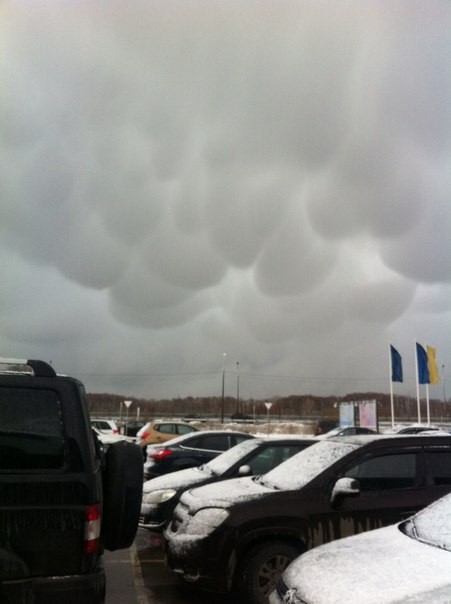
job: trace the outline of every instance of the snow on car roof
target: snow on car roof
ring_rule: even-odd
[[[268,486],[283,490],[290,490],[299,489],[336,461],[345,455],[369,442],[368,438],[362,437],[354,437],[354,439],[326,440],[322,440],[298,453],[293,456],[263,476],[263,483]]]

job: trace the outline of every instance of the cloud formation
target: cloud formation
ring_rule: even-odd
[[[450,160],[450,55],[451,8],[446,1],[348,2],[336,6],[301,1],[225,3],[214,0],[132,2],[23,3],[11,0],[4,3],[2,70],[2,174],[0,183],[2,272],[0,335],[4,356],[36,356],[52,360],[58,370],[80,375],[89,388],[151,397],[217,393],[224,350],[231,375],[239,361],[243,397],[314,391],[324,394],[388,388],[387,352],[389,339],[412,361],[404,373],[413,378],[413,338],[437,347],[439,362],[450,368],[451,247]]]

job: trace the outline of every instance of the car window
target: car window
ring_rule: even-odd
[[[162,433],[168,434],[172,434],[176,433],[175,430],[175,426],[172,424],[159,424],[154,427],[155,429],[156,430]]]
[[[56,392],[41,390],[0,388],[0,470],[11,469],[25,470],[38,469],[52,469],[61,468],[65,463],[65,455],[66,451],[60,403]]]
[[[231,437],[232,445],[241,443],[251,439],[247,436],[241,435],[232,435]]]
[[[209,450],[220,451],[226,451],[229,447],[229,438],[225,435],[205,435],[199,438],[198,448]]]
[[[213,474],[220,475],[226,471],[232,466],[237,463],[240,459],[259,446],[259,440],[251,438],[245,440],[239,444],[223,453],[206,464],[206,466]]]
[[[361,491],[407,488],[415,486],[416,482],[416,465],[417,455],[413,453],[384,455],[371,458],[356,465],[346,471],[345,475],[351,477],[358,479]]]
[[[181,444],[182,447],[195,448],[200,448],[201,438],[200,436],[197,436],[193,437],[184,438]]]
[[[451,485],[451,453],[444,450],[442,451],[427,451],[426,456],[429,473],[432,478],[432,483],[435,485]]]
[[[91,422],[93,426],[100,430],[110,430],[112,429],[108,422],[104,421],[95,420]]]
[[[273,468],[304,448],[304,447],[290,445],[282,446],[273,445],[259,452],[251,459],[245,463],[250,466],[253,474],[264,474],[268,472]]]
[[[181,435],[183,434],[187,434],[192,432],[196,430],[190,426],[181,425],[177,425],[177,433]]]
[[[251,468],[252,474],[258,475],[259,474],[263,474],[267,472],[274,467],[273,461],[275,452],[273,447],[269,447],[259,452],[252,458],[245,463]]]
[[[306,448],[305,444],[300,445],[296,445],[292,444],[293,445],[287,445],[283,447],[278,447],[276,455],[277,455],[277,463],[281,463]]]

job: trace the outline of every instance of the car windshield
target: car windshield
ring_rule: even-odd
[[[221,475],[246,455],[260,446],[261,441],[254,439],[248,439],[226,451],[203,466],[202,468],[216,475]]]
[[[451,495],[447,495],[438,501],[432,504],[402,524],[400,528],[408,536],[416,540],[451,552]]]
[[[347,454],[363,445],[353,443],[330,440],[323,440],[303,450],[258,479],[262,484],[276,489],[285,490],[300,489],[328,467]]]

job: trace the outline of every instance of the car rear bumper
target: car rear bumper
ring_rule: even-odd
[[[105,600],[105,576],[104,569],[100,568],[95,572],[88,574],[63,576],[41,577],[27,578],[16,580],[5,581],[0,584],[0,594],[8,604],[15,604],[21,602],[32,602],[36,604],[55,604],[63,602],[67,604],[99,604]]]

